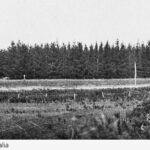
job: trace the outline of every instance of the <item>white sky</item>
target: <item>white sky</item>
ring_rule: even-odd
[[[142,42],[147,42],[147,40],[150,40],[150,0],[0,0],[0,48],[5,48],[9,46],[12,40],[16,42],[19,40],[26,43],[32,44],[39,43],[37,44],[49,42],[48,43],[58,40],[59,43],[65,42],[66,44],[69,40],[71,42],[76,41],[80,41],[88,44],[102,41],[105,42],[108,40],[111,42],[115,42],[117,38],[121,41],[126,43],[131,42],[131,43]]]

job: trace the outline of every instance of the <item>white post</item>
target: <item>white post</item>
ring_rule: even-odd
[[[45,96],[47,99],[48,96],[46,92]]]
[[[25,81],[26,78],[25,73],[23,76]]]
[[[104,95],[102,90],[102,96],[104,99]]]
[[[76,101],[76,94],[74,92],[74,101]]]
[[[97,74],[99,70],[99,65],[98,67],[99,63],[99,59],[97,57],[97,67],[96,65],[97,69]]]
[[[136,84],[137,73],[136,62],[134,64],[135,73],[134,76],[135,87],[137,83]]]
[[[20,93],[18,93],[18,98],[20,98]]]

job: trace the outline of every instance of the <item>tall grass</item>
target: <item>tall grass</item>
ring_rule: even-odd
[[[150,137],[150,88],[143,88],[141,89],[121,89],[93,90],[89,91],[83,90],[66,90],[62,91],[52,90],[35,90],[31,91],[9,92],[0,92],[0,119],[1,123],[0,130],[0,139],[149,139]],[[74,99],[74,92],[76,96]]]

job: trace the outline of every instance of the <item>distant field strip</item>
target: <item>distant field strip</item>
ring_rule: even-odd
[[[137,85],[109,85],[93,86],[95,85],[91,86],[80,86],[64,87],[55,87],[49,86],[51,87],[47,86],[36,86],[18,87],[20,86],[16,87],[0,87],[0,90],[1,92],[6,91],[24,91],[39,90],[92,90],[107,89],[118,89],[133,88],[139,88],[150,87],[150,84],[141,84]]]
[[[134,80],[133,78],[131,79],[50,79],[28,80],[0,80],[0,87],[4,87],[27,86],[52,86],[52,87],[56,86],[63,87],[61,86],[69,87],[73,86],[90,85],[98,86],[105,85],[132,85],[134,84]],[[150,78],[138,78],[137,80],[137,84],[150,84]]]

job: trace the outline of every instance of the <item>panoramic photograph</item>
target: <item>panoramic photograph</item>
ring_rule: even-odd
[[[0,104],[0,140],[34,140],[38,139],[43,140],[81,140],[108,140],[113,139],[117,140],[150,139],[150,22],[149,18],[150,10],[149,0],[62,0],[4,0],[0,2]],[[2,143],[0,147],[7,147],[7,143]]]

